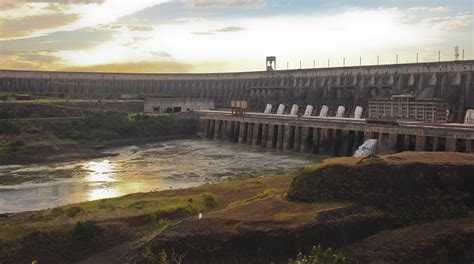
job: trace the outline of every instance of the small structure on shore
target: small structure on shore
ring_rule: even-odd
[[[187,112],[197,110],[211,110],[215,108],[213,99],[203,98],[146,98],[144,105],[144,113],[170,113]]]

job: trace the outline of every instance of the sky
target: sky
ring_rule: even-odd
[[[438,61],[438,51],[442,61],[454,60],[454,47],[459,46],[460,59],[474,59],[474,0],[333,0],[329,1],[313,0],[0,0],[0,69],[63,71],[169,73],[232,72],[265,70],[265,56],[277,56],[277,69],[318,68],[376,64],[388,64],[397,63],[414,63],[418,54],[418,62]]]

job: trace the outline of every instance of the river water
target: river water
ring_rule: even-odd
[[[17,212],[44,209],[67,204],[120,196],[132,193],[190,187],[230,180],[252,177],[262,177],[278,175],[286,175],[306,165],[317,163],[321,161],[322,157],[308,154],[288,153],[245,145],[219,142],[202,139],[198,140],[179,140],[146,144],[147,145],[122,147],[106,150],[119,155],[104,158],[58,163],[0,166],[0,176],[26,177],[29,181],[13,185],[0,185],[0,213]]]

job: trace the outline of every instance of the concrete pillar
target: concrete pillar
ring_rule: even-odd
[[[293,144],[293,149],[295,152],[299,152],[300,151],[301,137],[301,127],[296,126],[295,129]]]
[[[466,153],[474,153],[474,151],[473,140],[467,139],[466,140]]]
[[[284,141],[285,126],[283,125],[278,125],[277,143],[277,149],[283,149]]]
[[[388,141],[386,142],[387,150],[387,151],[392,152],[396,152],[397,150],[397,139],[398,135],[396,134],[389,134]]]
[[[247,129],[248,124],[244,122],[240,122],[239,131],[239,136],[238,143],[241,144],[245,142],[246,141],[246,137]]]
[[[446,151],[451,152],[455,152],[456,150],[456,146],[457,140],[454,138],[446,138]]]
[[[240,129],[241,123],[237,121],[232,122],[234,123],[232,137],[232,141],[236,143],[237,143],[240,137]]]
[[[210,119],[206,119],[205,122],[205,129],[204,133],[205,137],[209,137],[210,135],[210,131],[211,121]]]
[[[290,125],[286,125],[285,128],[284,133],[283,150],[288,150],[292,148],[294,137],[294,128]]]
[[[309,127],[302,127],[301,130],[301,134],[300,139],[301,137],[300,146],[300,152],[307,152],[308,150],[307,144],[309,132]]]
[[[416,143],[415,150],[418,151],[424,151],[425,149],[426,141],[426,137],[424,136],[417,135],[416,138]]]
[[[270,126],[266,124],[262,124],[262,130],[261,143],[261,147],[265,147],[267,146],[268,134],[268,126]]]
[[[247,130],[247,132],[246,143],[250,145],[252,144],[252,139],[253,141],[252,136],[253,136],[254,124],[252,123],[248,123]]]
[[[321,132],[320,136],[321,136],[320,140],[319,151],[320,154],[326,155],[330,154],[331,149],[330,148],[331,144],[330,139],[330,133],[329,129],[325,128],[321,128]]]
[[[406,151],[410,149],[410,136],[408,135],[404,135],[403,142],[403,147],[404,151]]]
[[[320,131],[321,129],[314,127],[313,130],[312,144],[311,148],[311,152],[314,154],[318,154],[320,150]]]
[[[348,130],[342,130],[341,133],[340,142],[340,146],[339,155],[342,156],[348,156],[352,154],[352,146],[350,146],[350,131]]]
[[[259,134],[260,124],[253,124],[252,135],[252,140],[251,144],[253,145],[257,145],[257,143],[259,140]]]
[[[213,138],[216,139],[220,139],[220,125],[222,121],[220,120],[215,120],[214,125],[214,129]]]
[[[227,137],[227,131],[226,127],[228,122],[227,120],[222,120],[221,128],[220,139],[223,141],[225,141]]]
[[[233,130],[234,122],[232,121],[226,121],[224,140],[225,141],[232,141],[233,135]]]
[[[276,139],[274,138],[274,134],[275,128],[278,132],[278,127],[274,127],[276,126],[272,124],[269,124],[267,130],[267,140],[266,147],[269,148],[273,148],[273,141],[278,139]]]
[[[437,137],[433,137],[433,151],[438,151],[439,149],[439,138]]]
[[[211,119],[210,122],[209,129],[208,138],[211,139],[212,139],[214,135],[215,123],[216,120]]]

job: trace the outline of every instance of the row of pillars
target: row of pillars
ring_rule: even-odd
[[[335,156],[352,156],[355,150],[367,139],[378,139],[378,153],[387,153],[405,151],[431,151],[474,152],[474,140],[459,139],[440,137],[432,137],[359,131],[288,125],[257,123],[239,121],[206,119],[200,119],[199,135],[211,139],[251,145],[282,150],[317,154]]]

